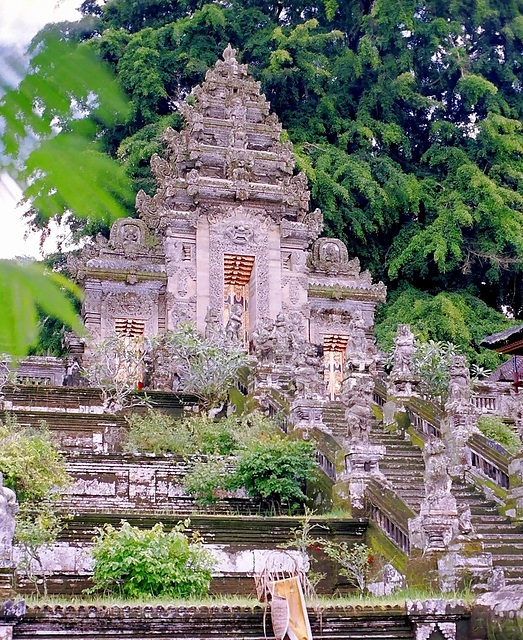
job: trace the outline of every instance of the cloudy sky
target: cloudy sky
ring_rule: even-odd
[[[81,17],[76,10],[83,0],[0,0],[0,52],[5,47],[13,47],[22,53],[32,38],[42,26],[50,22],[58,22],[66,20],[75,20]],[[39,238],[35,233],[24,239],[27,228],[21,217],[24,209],[17,206],[21,193],[15,182],[8,175],[0,173],[0,218],[2,222],[0,237],[0,258],[12,258],[18,256],[27,256],[40,257],[39,248]],[[44,247],[44,251],[49,252],[55,248],[52,237]]]

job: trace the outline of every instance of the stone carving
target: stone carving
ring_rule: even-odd
[[[252,244],[253,239],[254,235],[253,231],[247,223],[237,222],[227,227],[224,233],[225,237],[229,239],[233,244],[244,245],[248,245]]]
[[[171,325],[173,329],[186,322],[191,322],[194,318],[194,304],[190,302],[182,302],[174,300],[169,306],[172,307],[170,314]]]
[[[271,363],[275,361],[275,349],[274,322],[269,318],[261,318],[258,322],[256,327],[252,333],[253,350],[259,363]]]
[[[110,234],[110,244],[116,251],[121,251],[127,256],[131,256],[138,253],[148,253],[148,248],[146,245],[146,239],[148,234],[147,225],[142,220],[127,218],[120,218],[113,223]]]
[[[3,485],[3,475],[0,471],[0,567],[12,567],[12,555],[13,541],[15,529],[15,516],[18,510],[18,505],[16,495],[12,490]]]
[[[223,333],[223,326],[219,312],[211,307],[208,306],[205,319],[205,338],[211,340],[217,336]]]
[[[444,443],[438,438],[431,436],[426,443],[424,451],[425,471],[425,497],[421,505],[419,516],[409,521],[409,535],[413,545],[427,552],[442,551],[447,550],[450,544],[459,535],[459,517],[455,499],[451,492],[452,482],[448,471],[449,461]]]
[[[316,347],[312,344],[304,342],[294,355],[292,359],[292,363],[294,371],[295,394],[301,398],[312,399],[323,399],[326,395],[326,387],[323,375],[323,364],[322,359],[318,356]]]
[[[243,322],[243,308],[241,304],[237,303],[231,305],[229,318],[225,328],[225,334],[227,339],[231,341],[241,341],[243,338],[242,334]]]
[[[466,357],[462,355],[455,355],[449,373],[450,375],[448,400],[446,404],[446,408],[454,408],[456,407],[469,408],[471,404],[471,396],[470,373],[466,363]]]
[[[417,387],[420,381],[419,377],[413,374],[412,370],[413,364],[413,356],[416,349],[415,338],[408,324],[399,324],[397,334],[395,338],[395,348],[393,358],[393,366],[390,373],[387,387],[388,395],[392,397],[395,404],[394,412],[405,412],[404,402],[414,395]]]
[[[415,342],[415,338],[408,324],[399,324],[397,336],[394,340],[395,344],[392,373],[396,375],[412,375],[412,366],[413,356],[416,349]]]
[[[374,372],[375,366],[375,359],[369,344],[366,334],[366,325],[362,313],[360,309],[356,309],[352,314],[348,329],[348,340],[345,353],[345,366],[347,371],[365,371]]]
[[[148,318],[152,315],[153,303],[152,299],[136,292],[117,292],[107,294],[105,300],[105,304],[107,312],[111,317]]]
[[[345,418],[347,425],[347,432],[348,438],[351,443],[369,444],[369,440],[372,421],[374,415],[372,411],[372,396],[374,388],[374,382],[371,376],[361,376],[355,382],[354,386],[350,387],[348,384],[344,384],[340,398],[341,402],[345,407]]]
[[[145,373],[145,387],[156,390],[171,392],[178,392],[180,385],[180,377],[172,365],[172,359],[168,342],[162,337],[158,337],[149,347],[144,355]]]

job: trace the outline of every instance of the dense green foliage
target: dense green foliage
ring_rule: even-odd
[[[14,490],[20,502],[30,502],[36,505],[42,500],[50,498],[69,483],[70,479],[65,470],[65,459],[58,452],[55,445],[51,440],[46,425],[42,422],[38,430],[20,426],[14,418],[8,416],[4,422],[0,422],[0,470],[3,474],[5,485]]]
[[[277,437],[277,430],[272,421],[261,414],[253,413],[241,416],[232,415],[217,421],[202,415],[178,419],[155,410],[151,410],[144,416],[133,413],[128,416],[129,430],[124,446],[125,450],[132,452],[143,452],[159,454],[170,453],[186,456],[192,454],[215,455],[231,455],[262,438]]]
[[[443,291],[433,296],[411,286],[406,286],[391,294],[387,306],[379,310],[376,319],[376,334],[379,345],[388,353],[393,347],[398,323],[409,324],[419,343],[435,342],[442,343],[453,343],[461,354],[467,355],[468,361],[493,370],[502,362],[502,358],[495,352],[480,348],[479,344],[485,336],[508,327],[514,324],[483,302],[466,291]]]
[[[478,427],[483,434],[488,438],[502,445],[507,451],[513,455],[517,454],[521,448],[521,442],[518,436],[500,417],[495,416],[481,415],[478,421]]]
[[[0,168],[9,171],[23,189],[24,198],[32,204],[29,217],[34,228],[45,227],[51,218],[59,219],[66,216],[71,228],[94,231],[126,213],[133,199],[129,180],[121,165],[105,153],[98,135],[100,127],[107,129],[116,126],[119,117],[125,118],[127,101],[114,81],[110,70],[98,60],[88,44],[78,46],[45,30],[31,46],[29,68],[22,71],[23,63],[18,59],[5,60],[9,67],[0,79]],[[82,331],[73,301],[66,291],[79,299],[80,291],[59,274],[38,265],[1,260],[0,265],[0,352],[5,351],[14,356],[24,355],[36,343],[38,334],[38,314],[52,317],[78,332]],[[44,332],[36,351],[57,350],[52,338],[47,340]],[[20,75],[24,76],[17,87],[9,86],[9,80]]]
[[[261,500],[264,509],[278,513],[283,510],[292,511],[303,504],[306,498],[303,490],[307,481],[312,480],[316,469],[315,450],[310,443],[290,440],[277,428],[272,420],[256,412],[240,416],[231,415],[220,420],[213,420],[205,416],[197,416],[181,419],[172,418],[158,411],[150,410],[144,417],[132,413],[128,418],[129,430],[123,449],[132,452],[146,452],[158,454],[173,453],[187,457],[192,464],[185,480],[185,488],[201,505],[213,504],[223,492],[244,487],[251,497]]]
[[[304,490],[306,482],[312,479],[316,468],[315,455],[315,448],[311,443],[303,441],[294,441],[286,438],[262,441],[239,453],[238,467],[236,475],[237,485],[245,487],[249,495],[262,501],[269,510],[278,513],[284,508],[291,512],[304,504],[306,497]]]
[[[165,366],[169,365],[169,369],[176,372],[179,382],[178,391],[194,395],[199,398],[203,406],[208,409],[225,401],[230,389],[238,380],[240,370],[250,363],[249,358],[242,346],[236,342],[227,340],[224,335],[215,334],[212,338],[206,338],[199,333],[194,323],[186,322],[173,330],[165,332],[151,338],[148,348],[153,359],[159,354]]]
[[[387,282],[390,291],[401,290],[405,282],[420,292],[432,339],[455,341],[472,358],[483,364],[483,356],[476,357],[479,334],[503,329],[503,318],[484,309],[509,310],[520,319],[523,313],[521,262],[523,251],[523,198],[521,194],[523,153],[523,94],[520,74],[523,61],[523,0],[386,1],[334,0],[231,0],[227,3],[198,0],[148,0],[144,2],[85,0],[83,22],[61,28],[62,38],[92,49],[114,70],[132,104],[124,124],[98,122],[97,145],[113,157],[119,158],[136,189],[155,190],[148,165],[151,154],[162,149],[158,135],[169,124],[179,129],[182,121],[174,108],[204,76],[206,72],[230,41],[261,85],[294,145],[299,168],[305,171],[310,181],[313,203],[324,211],[327,232],[346,240],[351,257],[357,255],[374,276]],[[386,311],[382,323],[392,324]],[[35,223],[42,221],[35,209]]]
[[[203,549],[201,541],[197,534],[187,535],[185,531],[189,525],[189,521],[180,522],[169,532],[164,531],[162,523],[158,523],[148,530],[142,530],[123,521],[119,529],[107,524],[97,532],[92,552],[94,560],[93,580],[95,585],[91,591],[100,591],[126,598],[169,596],[174,598],[206,595],[210,584],[211,572],[215,560],[211,553]]]
[[[16,518],[15,538],[23,551],[19,567],[34,583],[38,592],[39,587],[37,578],[34,574],[35,567],[41,565],[41,551],[52,544],[63,527],[63,518],[56,513],[52,504],[59,496],[61,490],[71,483],[71,478],[66,471],[64,457],[60,455],[50,437],[46,424],[41,422],[39,429],[35,430],[20,426],[13,417],[8,416],[4,422],[0,422],[0,470],[4,476],[4,484],[14,490],[20,505]],[[46,589],[46,583],[44,574],[44,592]]]

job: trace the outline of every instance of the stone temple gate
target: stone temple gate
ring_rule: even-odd
[[[282,128],[260,91],[260,84],[248,75],[246,65],[238,64],[234,50],[229,46],[200,86],[196,87],[181,109],[186,124],[180,133],[169,128],[164,132],[165,156],[153,155],[150,164],[159,188],[152,197],[141,191],[136,195],[137,218],[118,219],[113,225],[109,240],[100,236],[69,265],[86,292],[82,314],[87,328],[97,341],[116,331],[135,336],[150,336],[174,328],[185,321],[194,321],[203,333],[208,323],[226,328],[249,346],[254,331],[264,322],[283,314],[305,341],[322,347],[332,390],[342,374],[343,354],[350,336],[349,324],[356,311],[370,338],[376,304],[385,300],[386,288],[382,283],[373,284],[369,271],[361,272],[358,259],[349,260],[345,244],[337,239],[322,237],[323,217],[319,210],[310,211],[306,174],[296,173],[291,142],[281,142]]]

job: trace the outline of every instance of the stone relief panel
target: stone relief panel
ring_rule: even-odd
[[[146,242],[148,233],[147,226],[144,221],[136,219],[126,218],[120,218],[114,222],[111,228],[109,244],[115,249],[122,251],[127,256],[147,252],[148,248]]]
[[[135,290],[116,289],[105,294],[101,305],[101,339],[115,331],[115,319],[125,319],[144,320],[144,331],[145,335],[153,335],[157,333],[158,329],[158,317],[159,291],[148,289],[133,289]]]

